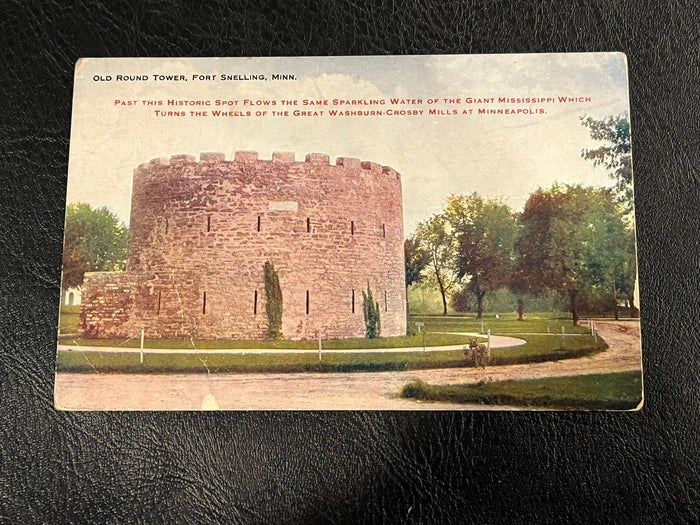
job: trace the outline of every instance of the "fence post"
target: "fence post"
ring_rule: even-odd
[[[562,333],[562,349],[566,348],[565,347],[565,330],[564,326],[561,327]]]
[[[143,364],[143,358],[144,344],[144,340],[145,330],[143,329],[141,330],[140,349],[140,363]]]

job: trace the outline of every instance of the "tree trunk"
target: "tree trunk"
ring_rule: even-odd
[[[477,298],[477,315],[476,319],[480,319],[482,318],[483,310],[483,296],[484,298],[486,291],[480,292],[477,290],[476,294]]]
[[[446,292],[444,284],[438,272],[436,270],[436,277],[440,290],[442,298],[443,306],[443,315],[447,315],[447,309]]]
[[[639,312],[638,308],[634,305],[634,301],[633,297],[630,297],[629,301],[630,307],[630,317],[634,318],[638,318],[639,316]]]
[[[576,301],[578,290],[570,290],[569,293],[571,309],[574,327],[579,325],[579,318]]]
[[[524,321],[524,304],[523,299],[519,298],[518,301],[518,321]]]
[[[406,330],[405,335],[409,336],[413,334],[412,327],[411,327],[409,310],[408,297],[408,287],[406,287],[406,301],[405,306],[406,318],[405,316],[406,322]]]

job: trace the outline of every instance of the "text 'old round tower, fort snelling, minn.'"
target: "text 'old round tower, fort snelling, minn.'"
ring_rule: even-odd
[[[257,153],[238,151],[232,161],[219,153],[201,153],[199,162],[191,155],[179,155],[142,164],[134,171],[128,260],[125,272],[95,272],[85,274],[80,330],[85,338],[124,338],[140,336],[142,329],[147,337],[261,339],[268,337],[264,267],[267,262],[275,266],[283,299],[282,330],[284,338],[295,339],[364,337],[363,292],[370,287],[380,311],[382,337],[406,334],[406,300],[401,176],[392,168],[353,158],[338,158],[333,166],[325,154],[308,154],[303,162],[297,162],[293,153],[274,153],[271,160],[260,160]]]

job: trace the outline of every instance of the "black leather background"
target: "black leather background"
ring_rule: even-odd
[[[625,523],[700,522],[700,476],[700,266],[699,29],[700,10],[695,2],[419,2],[401,3],[248,1],[231,8],[224,2],[193,3],[160,1],[55,3],[17,0],[3,3],[0,12],[0,138],[0,252],[3,263],[0,278],[0,523],[317,523],[321,522],[494,523]],[[74,62],[81,56],[238,56],[603,51],[624,51],[629,58],[642,304],[646,405],[640,413],[65,413],[54,411],[52,395],[63,220]]]

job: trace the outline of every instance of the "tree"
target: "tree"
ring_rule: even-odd
[[[630,298],[634,309],[633,295],[636,272],[636,259],[633,227],[626,224],[610,193],[606,190],[602,190],[593,195],[591,205],[584,216],[584,222],[576,231],[575,240],[583,246],[583,267],[581,273],[584,293],[591,299],[603,300],[606,304],[612,302],[617,318],[617,301],[623,297]]]
[[[595,149],[583,149],[581,155],[584,159],[591,160],[595,166],[601,165],[607,169],[610,177],[616,181],[616,191],[620,201],[624,204],[626,213],[631,212],[633,200],[631,147],[630,125],[627,113],[625,112],[615,116],[609,116],[599,120],[594,119],[590,116],[581,118],[582,124],[589,129],[591,138],[604,144]]]
[[[406,295],[407,303],[406,305],[408,313],[408,289],[411,284],[422,281],[423,277],[422,271],[430,262],[430,258],[428,253],[421,245],[420,240],[413,236],[404,240],[405,272],[405,280],[407,293]]]
[[[264,265],[264,279],[266,298],[266,310],[268,317],[268,338],[272,340],[282,339],[282,327],[283,301],[281,289],[277,272],[272,263],[268,261]]]
[[[422,246],[428,254],[429,264],[438,284],[442,299],[443,307],[443,315],[447,315],[447,294],[458,280],[453,266],[454,258],[454,241],[449,229],[449,225],[444,215],[436,214],[427,221],[419,224],[417,229],[416,236]]]
[[[513,268],[515,257],[515,243],[518,236],[519,226],[516,214],[504,203],[498,200],[488,200],[473,194],[469,196],[453,196],[449,199],[445,214],[450,224],[452,233],[456,243],[455,264],[458,279],[468,278],[467,288],[475,295],[477,306],[477,319],[481,319],[483,312],[483,300],[486,293],[507,285]]]
[[[125,269],[128,245],[128,230],[107,207],[95,209],[88,204],[80,203],[68,205],[66,213],[63,259],[62,265],[63,273],[62,286],[64,290],[70,287],[82,285],[85,272],[92,271],[120,271]]]
[[[615,285],[616,275],[621,268],[634,263],[634,251],[630,251],[629,237],[632,233],[622,217],[611,191],[603,188],[584,188],[580,186],[561,186],[557,185],[547,190],[539,190],[531,195],[521,216],[521,220],[526,229],[517,246],[521,258],[515,273],[525,282],[520,285],[537,294],[548,290],[555,290],[568,296],[573,323],[578,324],[579,318],[577,301],[580,296],[601,296],[609,293]]]
[[[405,239],[404,245],[405,265],[405,279],[407,288],[415,282],[420,282],[423,278],[422,271],[430,262],[430,255],[421,244],[420,240],[414,236]]]
[[[380,309],[378,304],[374,299],[370,286],[368,281],[367,292],[363,291],[363,311],[367,338],[376,338],[381,336],[381,326]]]
[[[614,276],[615,288],[617,299],[625,301],[629,303],[631,317],[638,317],[639,313],[638,309],[634,302],[634,294],[637,281],[637,272],[635,238],[634,232],[632,228],[628,226],[624,240],[624,246],[620,246],[626,257],[614,270]]]
[[[523,268],[521,260],[519,256],[517,259],[509,280],[508,287],[517,297],[517,305],[518,321],[524,321],[524,308],[525,310],[524,297],[530,295],[532,291],[530,288],[528,279],[526,277],[524,268]],[[518,246],[520,240],[516,241],[516,246]]]

